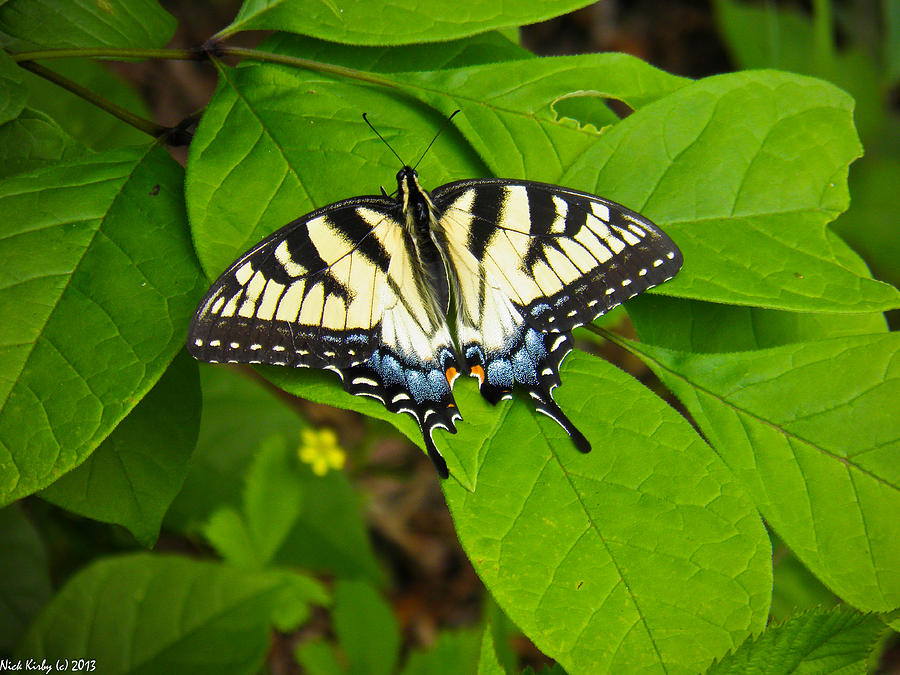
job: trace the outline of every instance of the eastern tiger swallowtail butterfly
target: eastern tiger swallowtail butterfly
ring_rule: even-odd
[[[431,436],[436,427],[455,433],[455,421],[461,418],[452,394],[452,385],[463,369],[478,379],[481,394],[492,404],[510,396],[517,385],[534,399],[535,408],[560,424],[580,451],[589,452],[590,443],[553,400],[552,389],[560,384],[559,366],[572,347],[572,331],[636,295],[673,277],[681,267],[682,255],[672,240],[646,217],[601,197],[559,186],[515,179],[474,179],[447,183],[429,193],[420,186],[416,170],[406,165],[397,173],[397,196],[359,196],[325,206],[286,225],[244,253],[213,284],[198,307],[189,330],[187,349],[197,360],[330,369],[339,375],[347,392],[377,399],[391,411],[409,413],[420,426],[428,454],[443,479],[450,473]],[[452,335],[447,316],[452,298],[455,303],[455,331]]]

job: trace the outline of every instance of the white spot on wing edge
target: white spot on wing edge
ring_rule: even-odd
[[[352,380],[352,384],[357,385],[366,385],[374,387],[378,387],[378,382],[369,378],[363,377],[357,377]]]
[[[237,269],[234,274],[235,278],[241,286],[244,286],[254,274],[254,270],[250,262],[247,262]]]
[[[594,215],[603,221],[608,222],[610,217],[609,209],[606,205],[596,202],[591,201],[591,209]]]

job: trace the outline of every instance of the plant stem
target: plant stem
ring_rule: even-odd
[[[834,58],[834,43],[833,38],[834,24],[831,0],[813,0],[814,57],[819,70],[819,75],[828,78],[833,70]]]
[[[150,60],[154,59],[195,60],[201,57],[196,50],[184,49],[141,49],[119,48],[68,48],[64,49],[48,49],[8,54],[17,62],[79,57],[84,58],[105,58],[113,60]]]
[[[590,323],[585,325],[584,328],[600,336],[634,355],[638,355],[636,351],[631,346],[630,341],[617,334],[599,326]]]
[[[167,128],[137,115],[54,71],[39,64],[28,61],[21,61],[18,65],[54,83],[113,115],[124,122],[156,138],[167,132]]]
[[[398,82],[389,79],[380,77],[371,73],[341,66],[302,58],[271,53],[247,48],[226,46],[222,44],[219,48],[221,54],[241,57],[254,60],[282,64],[358,80],[395,89],[398,88]]]

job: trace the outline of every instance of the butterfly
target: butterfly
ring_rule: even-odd
[[[215,281],[199,305],[190,326],[186,347],[200,361],[259,364],[326,369],[336,372],[348,392],[377,399],[390,411],[410,414],[419,425],[428,454],[442,479],[450,473],[432,438],[437,427],[456,434],[455,422],[461,419],[451,388],[463,370],[478,379],[481,394],[492,404],[510,397],[517,387],[534,400],[535,409],[559,423],[582,453],[590,451],[590,443],[556,404],[551,393],[560,384],[559,365],[572,348],[572,329],[590,322],[625,301],[672,278],[682,266],[682,254],[672,240],[646,217],[601,197],[555,185],[515,179],[475,179],[452,182],[428,192],[420,186],[416,169],[405,163],[397,174],[397,195],[359,196],[325,206],[287,224],[245,252]],[[454,331],[447,318],[453,301],[455,312]]]

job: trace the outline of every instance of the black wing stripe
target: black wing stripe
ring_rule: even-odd
[[[486,186],[484,190],[476,191],[471,208],[471,212],[474,218],[468,233],[467,249],[474,255],[476,259],[481,260],[489,242],[496,232],[503,203],[503,188],[499,186]]]

